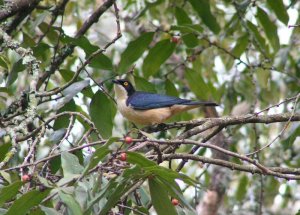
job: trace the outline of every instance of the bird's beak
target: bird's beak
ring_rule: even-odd
[[[111,81],[115,84],[120,84],[118,80],[113,80]]]

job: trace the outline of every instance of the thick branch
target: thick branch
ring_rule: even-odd
[[[16,0],[12,1],[7,1],[7,2],[2,8],[0,11],[0,22],[5,20],[7,18],[12,16],[21,11],[27,10],[29,8],[33,6],[31,5],[36,5],[42,0]]]
[[[264,123],[266,124],[278,122],[296,121],[300,121],[300,113],[290,114],[292,113],[282,113],[284,114],[264,115],[251,115],[237,116],[231,117],[213,118],[209,118],[198,120],[193,120],[189,122],[186,122],[186,124],[193,124],[195,125],[200,124],[200,126],[194,128],[180,135],[179,139],[185,139],[187,138],[203,132],[216,126],[219,126],[226,127],[230,125],[235,125],[253,123]]]
[[[179,153],[181,154],[170,154],[164,155],[162,156],[163,160],[181,159],[185,159],[197,161],[202,161],[200,162],[212,164],[225,167],[230,169],[233,170],[237,170],[247,172],[254,174],[254,173],[266,175],[271,175],[280,178],[282,178],[290,180],[300,180],[300,175],[287,175],[290,174],[295,174],[295,173],[299,174],[299,169],[297,169],[289,171],[289,169],[274,167],[268,167],[268,169],[272,171],[267,172],[267,173],[262,170],[261,169],[254,166],[246,165],[242,165],[227,161],[219,159],[208,158],[208,157]]]

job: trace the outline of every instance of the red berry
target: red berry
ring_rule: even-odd
[[[180,38],[178,37],[172,37],[171,40],[171,42],[178,44],[180,42]]]
[[[174,198],[172,199],[172,203],[175,207],[176,206],[179,204],[179,200],[178,200]]]
[[[126,144],[130,144],[134,141],[133,140],[130,136],[126,136],[125,138],[125,142]]]
[[[26,174],[27,175],[23,175],[22,178],[23,183],[24,182],[26,182],[30,181],[31,177],[30,176]]]
[[[127,158],[127,154],[124,152],[120,154],[120,160],[122,161],[126,161]]]

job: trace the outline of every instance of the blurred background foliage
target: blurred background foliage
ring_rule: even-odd
[[[107,139],[112,136],[123,137],[133,126],[117,112],[114,102],[91,79],[89,75],[106,89],[112,95],[112,84],[109,79],[116,76],[129,78],[139,90],[154,92],[198,100],[211,100],[221,104],[217,109],[219,116],[238,115],[257,112],[298,94],[300,89],[299,26],[290,26],[299,24],[299,2],[294,0],[269,0],[265,1],[245,0],[158,0],[154,1],[134,0],[118,0],[119,18],[122,36],[104,52],[97,56],[86,66],[74,83],[63,91],[62,96],[53,97],[51,101],[41,100],[37,107],[38,114],[45,119],[56,113],[67,111],[74,111],[91,118],[103,138]],[[38,6],[16,26],[11,27],[9,35],[23,47],[31,49],[33,54],[40,62],[40,71],[45,74],[53,65],[57,66],[52,74],[43,81],[40,89],[50,90],[62,86],[71,80],[79,66],[95,51],[102,48],[116,37],[117,31],[115,12],[112,6],[80,37],[75,36],[90,16],[104,1],[66,1],[65,9],[55,10],[63,1],[44,0],[39,2]],[[2,171],[0,204],[5,214],[7,208],[14,209],[9,200],[17,199],[13,204],[28,202],[32,198],[37,198],[36,206],[52,190],[59,190],[58,198],[62,201],[69,214],[80,214],[79,210],[91,213],[108,210],[117,203],[118,196],[109,196],[126,193],[135,177],[146,178],[155,172],[146,161],[136,168],[125,170],[120,177],[114,177],[91,174],[78,183],[60,188],[73,175],[82,174],[90,163],[91,152],[87,150],[75,155],[67,153],[51,160],[51,174],[56,175],[58,182],[50,182],[38,174],[34,175],[35,180],[47,187],[45,192],[36,194],[36,190],[29,191],[31,186],[20,189],[20,171]],[[219,214],[264,214],[296,214],[300,207],[299,195],[300,187],[298,182],[281,180],[268,176],[260,176],[234,171],[224,189],[227,190]],[[13,101],[29,88],[31,80],[20,56],[11,50],[2,48],[0,55],[0,107],[3,114]],[[284,124],[277,123],[269,125],[264,124],[235,126],[229,127],[223,132],[230,142],[230,150],[245,154],[253,151],[269,143],[279,134]],[[279,140],[273,143],[271,147],[261,151],[256,159],[267,166],[289,167],[295,168],[300,166],[299,147],[300,122],[294,122],[286,130]],[[188,214],[188,204],[193,208],[200,202],[213,176],[209,166],[189,161],[180,172],[200,182],[202,188],[198,189],[190,179],[182,178],[185,183],[179,183],[186,200],[185,207],[177,207],[180,214]],[[38,147],[37,159],[41,159],[57,146],[70,122],[68,115],[54,120],[52,128],[47,130]],[[174,212],[169,202],[160,197],[171,195],[162,191],[161,195],[156,193],[158,189],[167,190],[165,179],[183,177],[166,173],[158,180],[149,181],[149,190],[145,184],[140,192],[142,203],[135,209],[147,213],[151,197],[160,199],[170,211]],[[61,150],[74,147],[71,143],[78,142],[89,126],[84,120],[76,118],[68,138],[59,146]],[[21,165],[29,147],[25,142],[19,145],[18,152],[5,168]],[[190,120],[205,117],[203,110],[199,109],[173,117],[170,122]],[[11,148],[10,138],[2,136],[0,147],[0,159],[2,162]],[[183,130],[172,129],[166,132],[158,132],[152,135],[158,138],[173,139]],[[290,112],[293,103],[285,103],[264,113],[268,114]],[[50,202],[29,213],[56,214],[53,209],[55,204]],[[12,26],[13,17],[2,20],[1,28],[5,30]],[[136,154],[129,154],[128,163],[136,164],[136,159],[145,159]],[[136,206],[134,195],[130,195],[127,199],[129,206]],[[70,50],[70,54],[59,64],[55,65],[56,60]],[[206,156],[211,156],[211,150],[203,149],[196,153]],[[189,152],[190,146],[181,146],[178,152]],[[115,142],[109,146],[111,150],[116,150],[121,144]],[[5,189],[9,189],[10,196],[4,198]],[[172,164],[175,169],[178,163],[174,161]],[[108,151],[98,160],[104,159]],[[161,171],[167,172],[167,167]]]

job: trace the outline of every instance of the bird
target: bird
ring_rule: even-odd
[[[186,99],[182,99],[177,97],[140,91],[136,91],[132,84],[128,80],[124,79],[116,79],[111,81],[114,83],[115,99],[116,97],[117,108],[121,113],[127,119],[135,124],[146,125],[151,125],[162,124],[171,117],[176,114],[192,109],[202,106],[219,106],[215,102],[205,101],[194,101]]]

